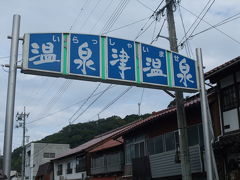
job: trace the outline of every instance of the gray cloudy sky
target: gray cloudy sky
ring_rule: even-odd
[[[151,43],[152,39],[157,35],[166,17],[164,16],[160,18],[159,22],[155,23],[153,18],[148,20],[162,0],[70,0],[66,1],[60,0],[0,0],[0,25],[1,29],[0,38],[0,64],[7,64],[9,60],[10,48],[10,41],[6,37],[11,34],[12,18],[14,14],[21,14],[21,37],[24,33],[47,32],[71,32],[78,33],[99,34],[106,31],[115,30],[106,34],[107,35],[147,43]],[[81,105],[85,98],[87,98],[98,85],[98,83],[82,81],[60,79],[21,74],[18,69],[16,95],[15,112],[22,112],[25,105],[30,115],[27,121],[27,135],[30,136],[30,141],[38,140],[48,135],[60,130],[69,123],[69,119],[73,114]],[[195,58],[195,48],[201,47],[203,52],[205,72],[223,63],[239,56],[240,44],[240,22],[238,14],[237,19],[218,27],[218,30],[212,29],[189,39],[189,43],[193,53],[192,58]],[[178,41],[180,42],[184,36],[184,32],[180,15],[181,11],[186,31],[188,30],[196,18],[193,14],[199,15],[205,6],[209,1],[208,8],[213,1],[213,4],[193,34],[210,27],[209,24],[214,25],[223,20],[240,12],[240,5],[239,0],[215,0],[182,0],[180,4],[180,12],[178,6],[175,12],[175,18]],[[105,111],[100,114],[100,118],[115,115],[123,117],[129,114],[138,113],[138,108],[137,104],[142,100],[141,109],[142,114],[160,110],[165,108],[172,99],[162,91],[156,90],[145,89],[143,94],[143,88],[133,87],[121,98],[114,104]],[[97,114],[108,104],[115,98],[121,94],[127,87],[116,85],[111,88],[85,112],[74,123],[84,122],[97,119]],[[4,129],[6,105],[7,77],[8,78],[7,68],[0,68],[0,91],[1,95],[0,108],[0,150],[2,151],[4,135]],[[126,2],[126,6],[121,14],[111,26],[108,21],[111,16],[115,18],[114,13],[120,2]],[[22,130],[14,128],[13,144],[13,148],[20,146],[22,139]],[[169,50],[169,43],[164,39],[159,38],[153,45]],[[75,117],[79,114],[94,100],[95,96],[89,100],[87,104],[77,113]],[[108,84],[101,84],[96,93],[97,93],[107,88]],[[165,22],[161,35],[167,36],[167,25]],[[179,48],[181,54],[187,55],[185,49]],[[118,29],[118,28],[132,23],[140,20],[140,22]],[[20,42],[19,51],[20,55],[22,47]],[[23,58],[19,55],[19,62]],[[138,33],[142,33],[140,37]],[[191,32],[190,30],[187,37]]]

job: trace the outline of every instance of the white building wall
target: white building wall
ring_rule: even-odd
[[[229,132],[232,131],[237,130],[239,129],[238,114],[237,109],[231,109],[233,110],[223,112],[223,116],[224,126],[229,126],[229,128],[225,128],[224,130],[225,132]]]
[[[71,156],[73,157],[66,158],[62,160],[54,162],[54,180],[61,180],[65,179],[69,180],[74,179],[80,179],[85,180],[86,176],[86,171],[80,172],[76,172],[76,156]],[[71,174],[67,174],[67,165],[70,161],[72,164],[72,168],[73,170]],[[57,173],[58,169],[58,165],[59,165],[62,164],[63,166],[63,168],[62,175],[58,175]]]
[[[54,158],[46,158],[44,157],[44,153],[55,153],[55,157],[59,155],[64,153],[69,150],[69,144],[59,144],[41,143],[31,143],[27,145],[26,150],[26,161],[28,161],[28,152],[31,151],[30,160],[30,166],[26,166],[25,169],[25,180],[34,180],[38,170],[39,166],[53,159]]]

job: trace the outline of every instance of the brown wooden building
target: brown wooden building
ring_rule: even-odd
[[[217,93],[219,105],[219,121],[214,123],[215,125],[214,129],[217,133],[215,142],[213,146],[215,151],[220,177],[220,179],[228,180],[231,179],[237,180],[240,179],[240,57],[238,57],[208,72],[205,76],[206,80],[209,80],[211,84],[216,85],[217,89],[216,91]]]

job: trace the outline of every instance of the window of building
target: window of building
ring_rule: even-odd
[[[140,143],[136,143],[134,146],[135,150],[135,158],[139,158],[144,156],[144,151],[145,153],[144,148],[144,142],[138,142]]]
[[[86,159],[85,156],[78,156],[76,159],[76,172],[86,171],[85,170],[85,162],[86,164],[85,159]]]
[[[159,153],[164,152],[164,139],[163,135],[160,135],[149,139],[148,142],[148,152],[150,155]]]
[[[189,146],[191,146],[195,145],[199,143],[199,137],[198,130],[198,126],[193,126],[189,127],[187,132],[188,134],[188,142]]]
[[[229,86],[223,89],[221,89],[221,93],[222,107],[223,111],[227,111],[232,109],[235,108],[236,108],[237,104],[237,98],[236,94],[235,87],[234,85],[230,86]]]
[[[68,162],[67,165],[66,173],[68,174],[72,174],[72,163],[70,162]]]
[[[165,134],[165,139],[166,151],[169,151],[174,150],[176,145],[175,144],[175,136],[174,132],[170,132]]]
[[[57,175],[62,175],[63,169],[63,165],[61,164],[60,163],[57,167]]]
[[[26,162],[25,161],[26,165],[25,164],[26,167],[30,166],[31,152],[32,151],[27,151]]]
[[[126,164],[130,164],[132,163],[132,159],[137,158],[139,158],[145,156],[145,143],[144,138],[142,135],[141,137],[137,137],[133,139],[126,141],[125,150],[125,160]]]
[[[178,131],[174,131],[154,137],[148,139],[147,145],[148,153],[151,155],[164,152],[166,151],[170,151],[176,149],[176,147],[179,147],[179,135]],[[189,146],[192,146],[198,144],[202,145],[203,143],[203,137],[202,128],[202,124],[198,124],[190,127],[188,127],[188,134]]]
[[[154,147],[155,151],[155,153],[160,153],[164,151],[164,140],[163,135],[159,135],[161,136],[157,136],[155,139]]]
[[[48,153],[44,153],[43,156],[45,158],[55,158],[55,153],[51,153],[47,152]]]

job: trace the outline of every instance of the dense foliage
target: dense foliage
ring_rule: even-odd
[[[146,114],[141,116],[135,115],[129,115],[124,118],[118,117],[119,116],[114,116],[104,119],[100,119],[96,121],[92,121],[88,122],[69,125],[65,127],[61,130],[58,132],[48,136],[37,142],[48,143],[57,143],[70,144],[70,147],[73,148],[88,141],[98,135],[109,131],[130,123],[141,118],[145,118],[149,116],[149,114]],[[22,148],[18,148],[13,151],[12,158],[12,169],[16,170],[21,173],[21,156]]]

